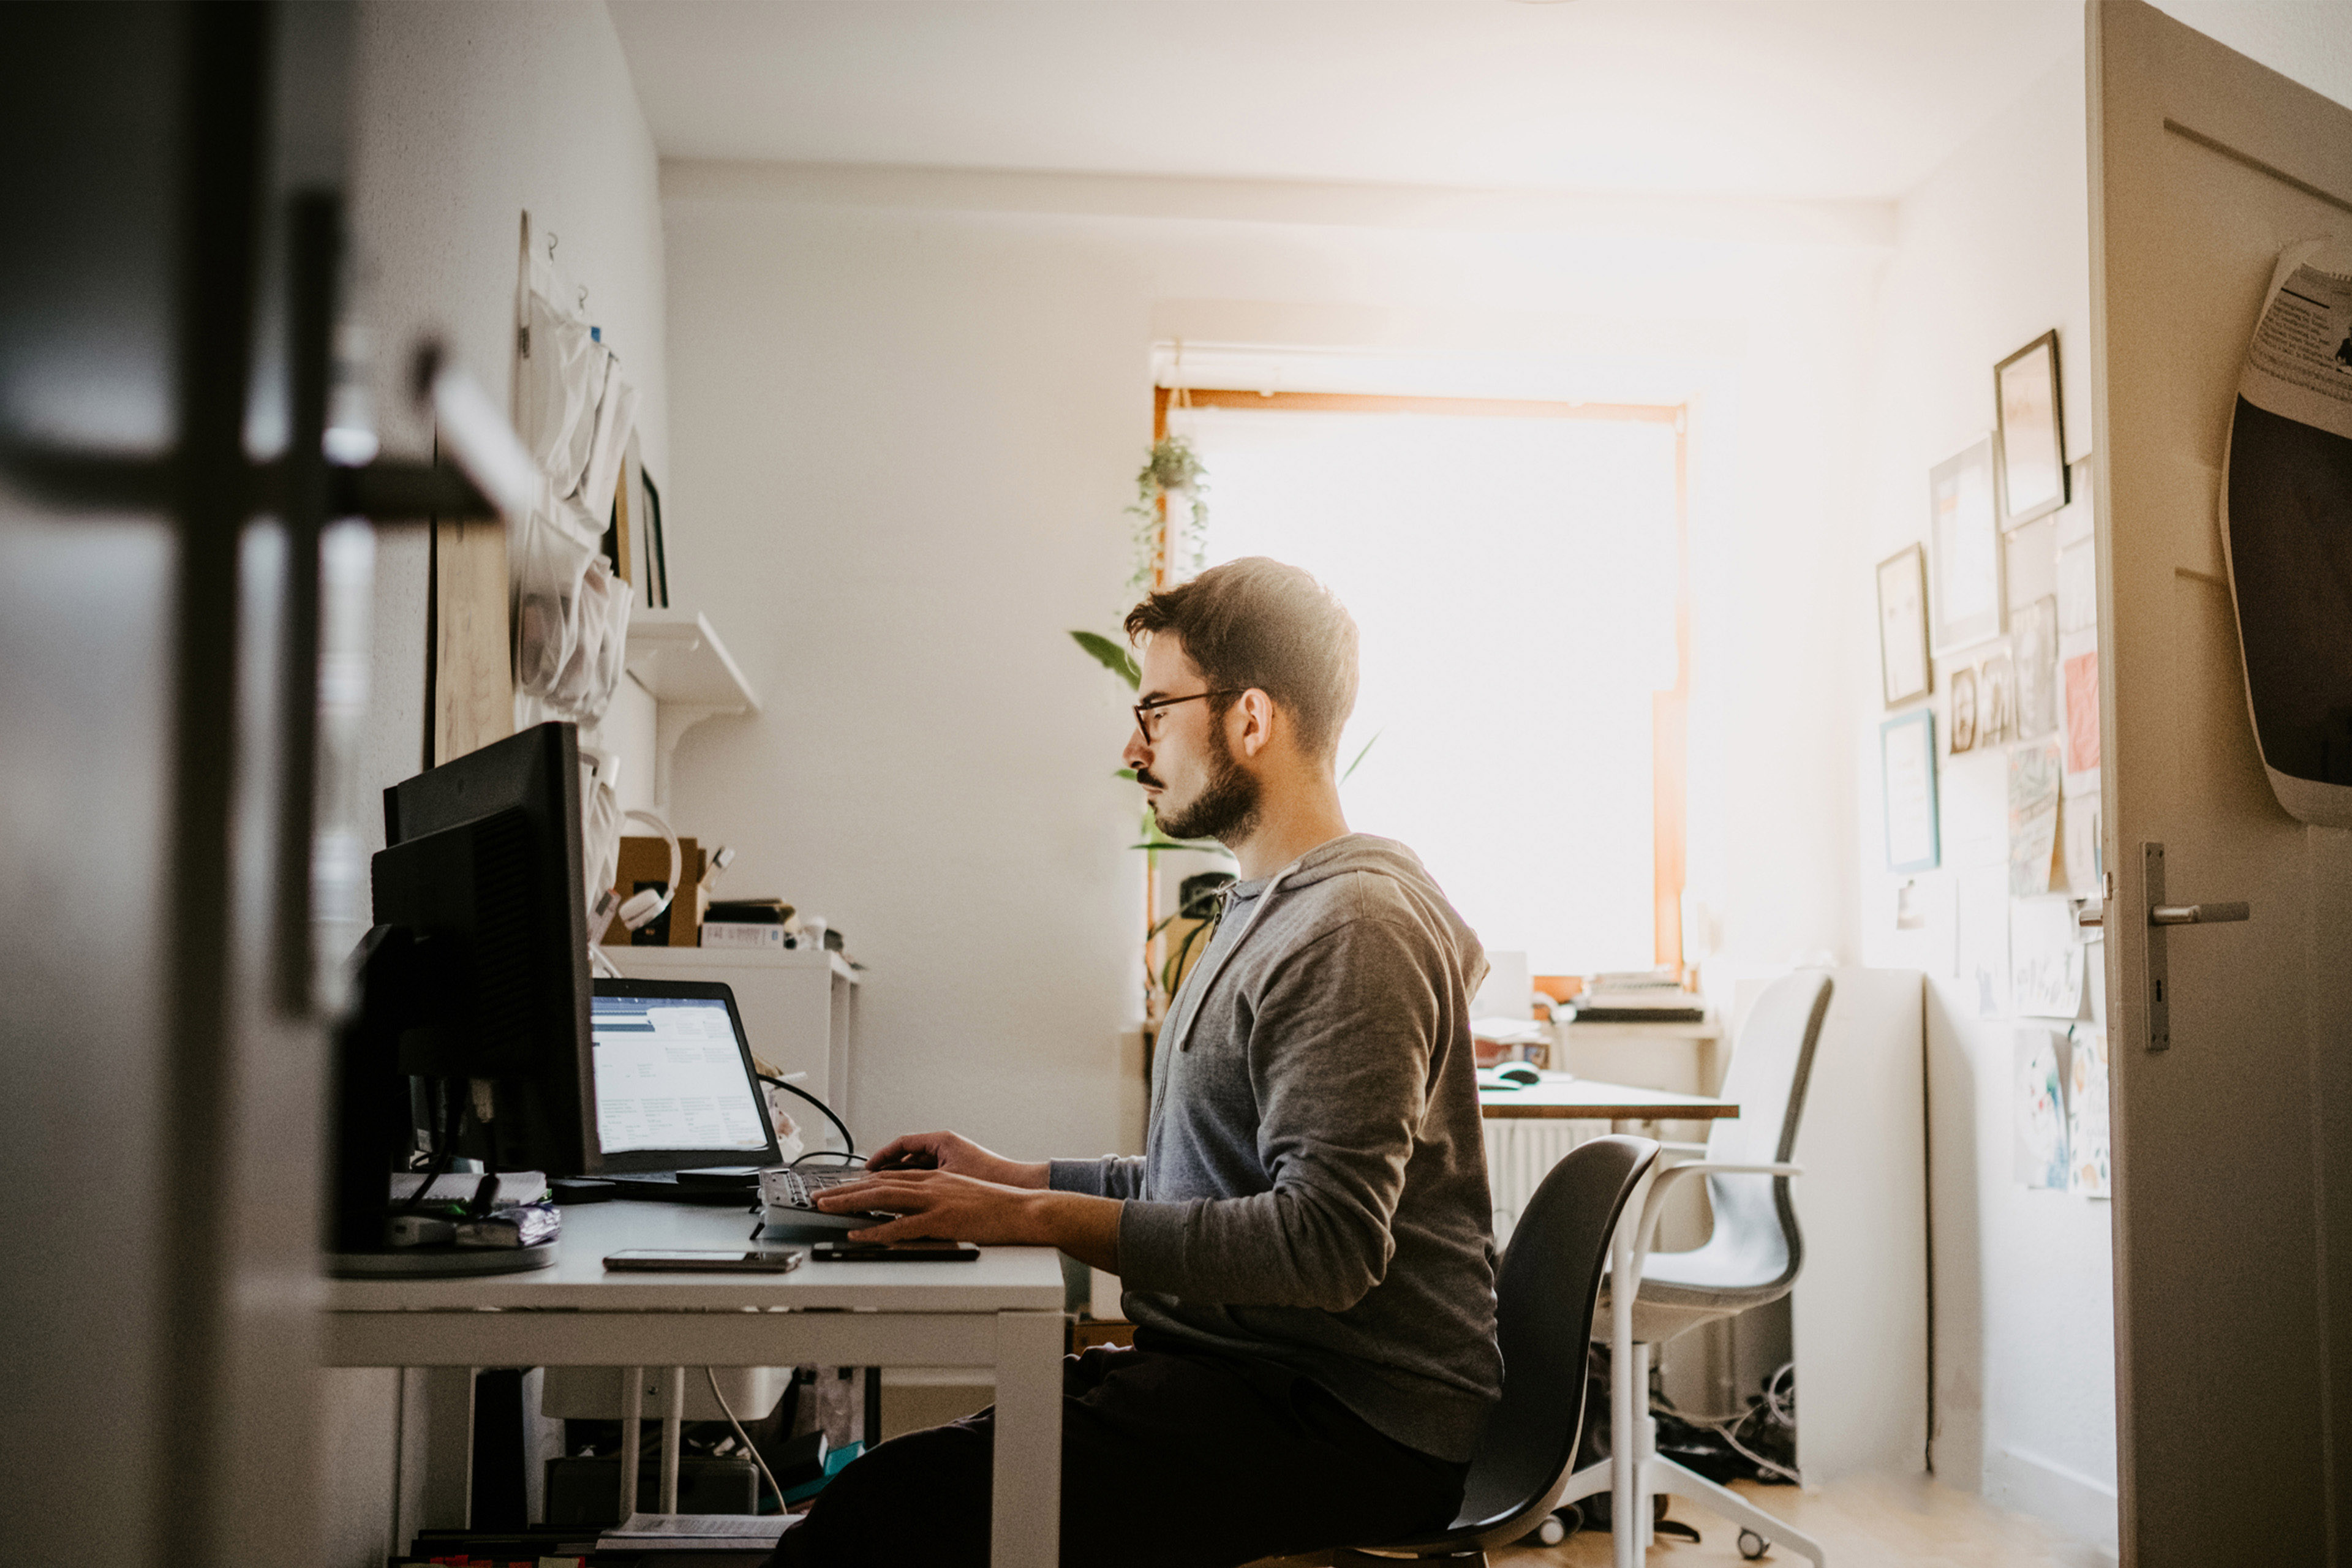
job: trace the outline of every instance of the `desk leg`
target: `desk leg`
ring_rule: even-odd
[[[430,1367],[424,1371],[423,1413],[426,1431],[421,1521],[425,1528],[465,1529],[469,1526],[475,1381],[471,1367]]]
[[[1061,1312],[1008,1311],[998,1314],[992,1551],[992,1568],[1055,1568],[1058,1561],[1059,1496],[1061,1488],[1062,1358],[1067,1331]]]
[[[641,1422],[643,1417],[645,1369],[641,1366],[621,1368],[621,1447],[619,1459],[619,1520],[623,1524],[636,1511],[638,1470],[641,1460]]]
[[[674,1366],[668,1369],[668,1394],[662,1429],[663,1451],[660,1476],[660,1511],[667,1514],[677,1514],[681,1451],[686,1368]]]

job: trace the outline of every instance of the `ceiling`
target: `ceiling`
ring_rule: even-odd
[[[1885,200],[1901,195],[2077,45],[2084,22],[2077,0],[609,0],[647,119],[664,157],[730,159],[1758,197]]]

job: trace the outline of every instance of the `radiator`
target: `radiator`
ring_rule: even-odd
[[[1608,1121],[1530,1118],[1486,1118],[1483,1121],[1496,1244],[1507,1245],[1519,1214],[1541,1181],[1569,1151],[1580,1142],[1610,1133],[1612,1125]]]

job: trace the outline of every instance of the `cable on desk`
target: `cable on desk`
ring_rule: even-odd
[[[815,1106],[839,1131],[846,1146],[846,1154],[855,1157],[855,1139],[846,1125],[825,1102],[811,1093],[781,1079],[765,1074],[755,1074],[760,1081],[786,1090]]]

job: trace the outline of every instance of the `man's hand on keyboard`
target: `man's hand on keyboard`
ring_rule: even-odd
[[[814,1196],[816,1205],[825,1212],[887,1212],[902,1216],[887,1223],[847,1233],[853,1241],[883,1243],[930,1238],[992,1245],[1055,1246],[1097,1268],[1116,1273],[1118,1231],[1121,1205],[1118,1200],[1003,1184],[942,1169],[901,1169],[878,1171],[868,1178],[827,1188]]]
[[[1043,1190],[1048,1185],[1048,1165],[1043,1162],[1031,1163],[1007,1160],[950,1131],[905,1135],[885,1145],[866,1163],[868,1172],[937,1170],[1004,1186]]]

